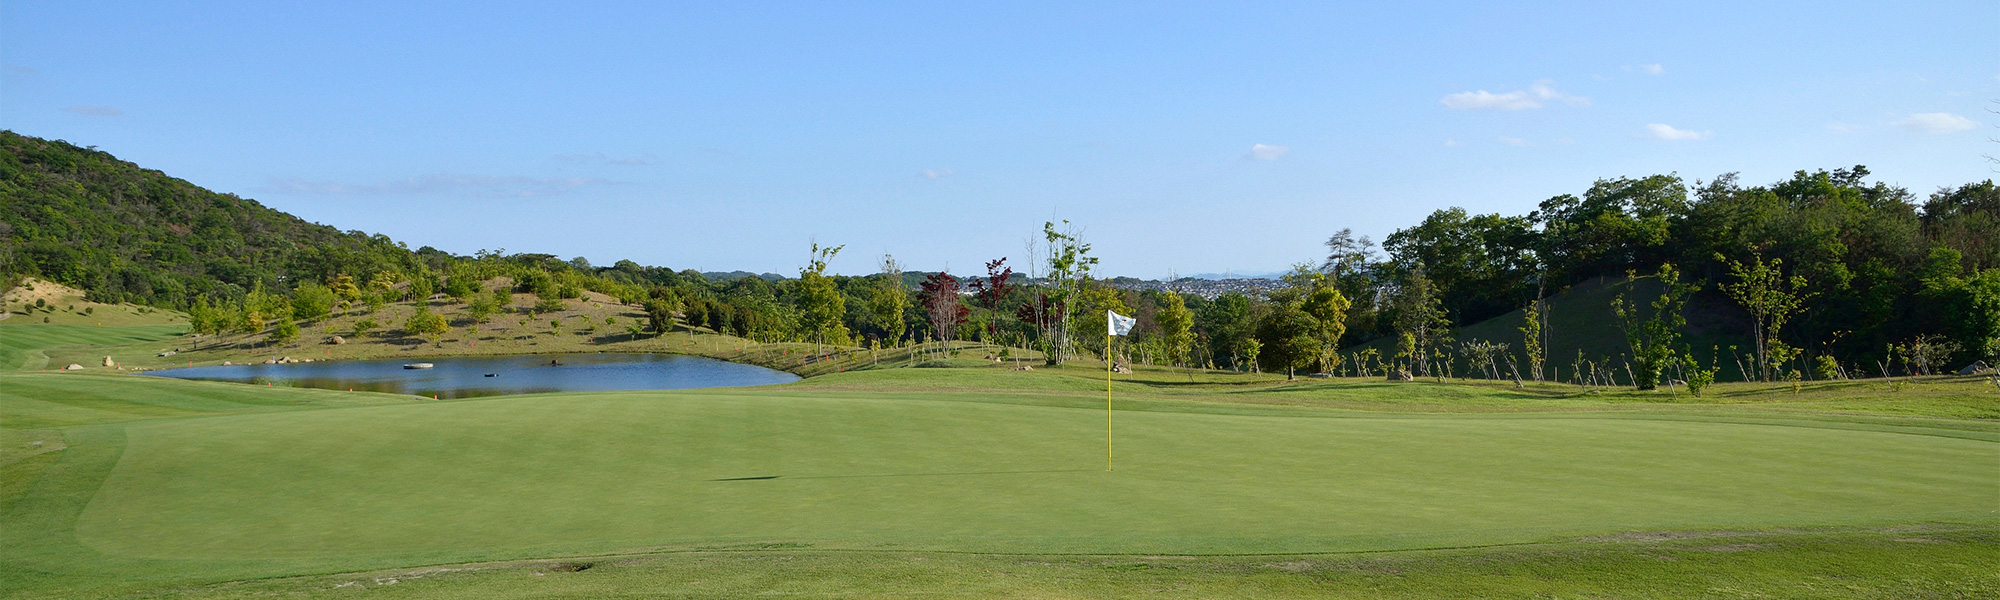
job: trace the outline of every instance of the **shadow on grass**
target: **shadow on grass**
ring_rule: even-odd
[[[784,478],[797,480],[816,479],[869,478],[909,477],[954,476],[1021,474],[1065,473],[1095,472],[1095,469],[1059,469],[1054,470],[989,471],[977,472],[906,473],[894,474],[832,475],[786,477],[779,475],[754,476],[711,479],[712,482],[753,481],[760,481]]]

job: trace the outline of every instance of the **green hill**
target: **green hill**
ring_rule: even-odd
[[[411,269],[418,261],[417,254],[384,236],[350,232],[309,222],[241,197],[209,191],[183,180],[59,140],[44,140],[0,129],[0,240],[0,273],[9,274],[8,287],[21,275],[37,276],[86,291],[91,300],[110,303],[133,302],[163,306],[182,306],[196,294],[238,298],[261,282],[267,289],[281,289],[280,280],[324,280],[331,274]]]

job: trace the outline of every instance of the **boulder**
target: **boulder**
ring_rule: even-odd
[[[1026,365],[1021,366],[1017,367],[1013,370],[1022,371],[1032,371],[1034,367]]]
[[[345,339],[341,336],[335,335],[327,338],[325,343],[331,345],[342,345],[346,343]]]
[[[107,367],[111,367],[116,365],[116,364],[113,358],[109,356],[105,356],[102,360],[102,366]]]
[[[1333,374],[1326,373],[1320,372],[1322,373],[1313,373],[1308,375],[1309,378],[1319,378],[1324,379],[1333,377]]]
[[[1414,381],[1414,378],[1408,370],[1394,370],[1389,373],[1387,377],[1387,381],[1398,381],[1405,382]]]
[[[223,361],[222,364],[224,366],[231,366],[233,363],[230,361]]]
[[[63,368],[64,371],[79,371],[85,368],[80,364],[73,363]]]
[[[1983,361],[1977,361],[1957,371],[1957,375],[1975,375],[1984,373],[1989,369],[1988,365]]]

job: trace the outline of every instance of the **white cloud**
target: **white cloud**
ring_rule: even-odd
[[[83,115],[94,116],[119,116],[123,114],[122,111],[116,108],[107,106],[71,106],[64,109],[67,112]]]
[[[1590,99],[1563,93],[1553,88],[1550,81],[1537,81],[1526,90],[1501,93],[1494,93],[1483,90],[1455,93],[1444,96],[1439,102],[1447,107],[1456,110],[1484,109],[1505,110],[1519,110],[1541,108],[1545,102],[1558,101],[1573,106],[1590,106]]]
[[[1288,154],[1292,150],[1288,146],[1278,145],[1254,144],[1250,151],[1249,157],[1256,160],[1276,160]]]
[[[1965,117],[1950,113],[1924,113],[1912,114],[1907,118],[1893,124],[1908,130],[1927,133],[1947,133],[1972,129],[1976,126],[1975,122]]]
[[[1511,146],[1522,147],[1531,146],[1530,142],[1522,138],[1514,137],[1501,137],[1497,139],[1500,143]]]
[[[955,170],[948,168],[942,168],[938,169],[924,169],[917,174],[924,178],[933,180],[955,176],[956,174]]]
[[[376,183],[347,183],[310,181],[295,177],[269,179],[259,191],[269,193],[307,195],[391,195],[414,194],[452,194],[469,196],[530,198],[561,195],[576,189],[613,183],[601,178],[547,178],[450,174],[429,174],[405,179]]]
[[[1642,65],[1638,68],[1643,72],[1650,75],[1661,75],[1664,71],[1663,65],[1658,63],[1654,64]]]
[[[1650,136],[1657,139],[1675,141],[1686,141],[1706,139],[1711,136],[1711,132],[1678,129],[1665,124],[1654,123],[1646,125],[1645,128]]]
[[[651,165],[657,163],[658,159],[655,155],[649,154],[626,156],[611,156],[601,152],[587,153],[556,155],[556,160],[567,163],[578,164],[594,164],[628,166],[636,166]]]
[[[1459,147],[1464,145],[1454,139],[1446,139],[1443,144],[1446,147]]]

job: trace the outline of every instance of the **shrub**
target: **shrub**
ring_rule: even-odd
[[[1705,389],[1714,383],[1719,367],[1703,368],[1694,357],[1688,355],[1685,359],[1687,370],[1687,386],[1691,394],[1697,397],[1701,397]]]

